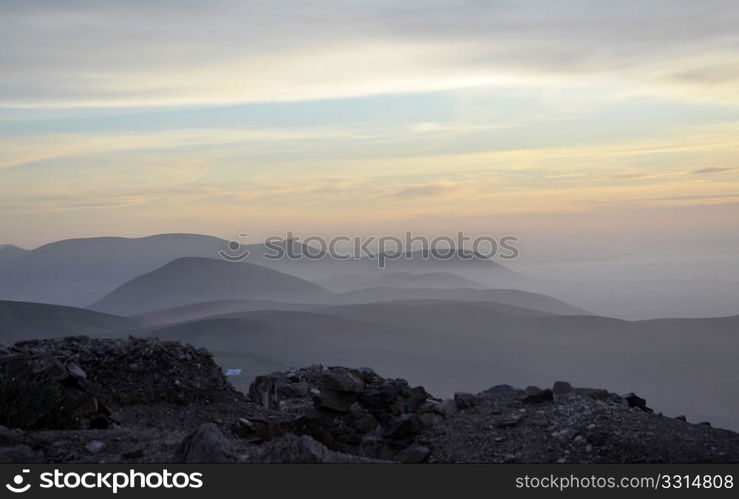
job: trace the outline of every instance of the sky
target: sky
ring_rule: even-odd
[[[420,234],[516,234],[530,251],[572,256],[632,254],[636,252],[731,254],[739,252],[739,6],[736,1],[467,0],[159,1],[0,1],[0,242],[32,247],[57,239],[106,235],[139,236],[165,232],[207,233],[229,238],[246,231],[255,239],[292,230],[305,234],[395,234],[408,229]]]

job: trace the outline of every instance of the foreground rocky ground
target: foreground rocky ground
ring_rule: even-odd
[[[403,380],[382,378],[369,369],[311,366],[300,370],[257,377],[247,395],[232,389],[208,352],[175,343],[139,339],[103,340],[76,337],[23,342],[0,350],[0,462],[159,462],[525,462],[739,462],[739,434],[652,413],[644,400],[633,394],[621,396],[598,389],[574,388],[561,381],[549,390],[532,387],[523,390],[500,384],[480,394],[457,393],[452,400],[437,399],[420,387],[411,387]]]

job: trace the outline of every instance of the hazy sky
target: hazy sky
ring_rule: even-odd
[[[616,253],[635,246],[726,253],[739,251],[739,6],[736,1],[503,0],[493,1],[378,0],[251,1],[0,1],[0,241],[32,246],[55,239],[99,235],[143,235],[161,232],[196,232],[227,236],[246,231],[257,237],[290,229],[315,233],[440,232],[457,231],[521,234],[539,248],[575,246],[609,248]]]

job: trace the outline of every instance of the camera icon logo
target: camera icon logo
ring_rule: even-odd
[[[23,469],[22,472],[23,474],[16,474],[13,478],[12,483],[7,483],[6,488],[10,491],[14,493],[25,493],[31,488],[31,484],[24,484],[24,474],[30,473],[30,469]]]
[[[249,256],[250,252],[237,240],[231,240],[227,246],[227,250],[220,250],[218,253],[221,259],[234,263],[244,261]],[[245,233],[240,233],[238,238],[244,239],[249,235]]]

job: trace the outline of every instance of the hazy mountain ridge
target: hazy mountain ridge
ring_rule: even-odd
[[[152,325],[181,322],[220,315],[261,310],[317,310],[325,306],[388,302],[395,301],[411,302],[423,300],[432,301],[463,302],[502,308],[509,307],[511,311],[518,309],[519,312],[570,315],[591,315],[586,312],[548,296],[516,290],[480,290],[452,289],[446,290],[420,289],[373,288],[365,290],[328,295],[320,300],[310,296],[311,300],[300,303],[258,299],[240,300],[231,299],[203,302],[148,312],[136,317],[143,322]]]
[[[105,237],[72,239],[54,242],[26,252],[11,262],[0,262],[0,299],[7,299],[77,306],[85,306],[100,298],[128,280],[157,268],[179,257],[190,256],[202,256],[217,257],[218,251],[224,248],[228,242],[214,237],[191,234],[162,234],[139,238]]]
[[[405,289],[386,287],[370,288],[342,293],[331,298],[331,302],[337,304],[352,304],[404,300],[440,300],[496,303],[561,315],[591,315],[590,313],[544,294],[512,289],[469,289],[463,288],[455,289],[411,288]]]
[[[186,322],[204,318],[243,312],[263,310],[308,310],[314,308],[316,304],[304,303],[290,303],[271,300],[251,299],[244,300],[228,299],[203,302],[194,304],[190,304],[169,308],[162,309],[131,316],[143,324],[154,326]]]
[[[378,261],[367,258],[347,261],[334,259],[328,256],[318,260],[305,258],[292,260],[284,256],[279,259],[267,258],[275,255],[274,247],[286,248],[287,241],[272,242],[270,248],[262,243],[243,244],[231,251],[228,241],[213,236],[180,233],[176,234],[160,234],[137,238],[111,237],[77,238],[53,242],[31,250],[17,250],[10,246],[0,251],[0,299],[47,303],[74,306],[85,306],[98,300],[129,280],[156,269],[178,258],[187,257],[218,258],[221,252],[227,256],[248,254],[244,262],[265,266],[308,279],[350,272],[377,273],[383,275],[390,270],[378,270]],[[453,258],[449,259],[424,259],[422,253],[414,252],[412,261],[404,257],[391,264],[397,269],[409,268],[416,272],[433,272],[438,269],[467,268],[472,267],[487,270],[489,277],[518,282],[520,275],[491,260]],[[293,242],[295,253],[315,251],[298,242]],[[3,255],[13,255],[12,261],[3,259]]]
[[[121,317],[78,308],[36,303],[9,301],[0,301],[0,344],[9,344],[26,339],[47,338],[74,335],[105,336],[113,336],[122,331],[135,329],[139,326],[136,321]]]
[[[396,272],[389,271],[375,274],[343,274],[314,280],[319,284],[335,292],[344,292],[368,288],[387,287],[412,288],[427,288],[443,289],[458,288],[484,288],[483,285],[449,272],[428,272],[424,273]]]
[[[27,250],[21,248],[11,244],[4,244],[0,246],[0,265],[1,265],[7,262],[13,261],[19,258],[27,252]]]
[[[249,298],[298,300],[329,294],[326,290],[306,280],[265,267],[253,264],[194,257],[185,257],[173,261],[153,271],[135,278],[119,287],[93,304],[88,308],[124,315],[135,315],[160,309],[225,299]]]

